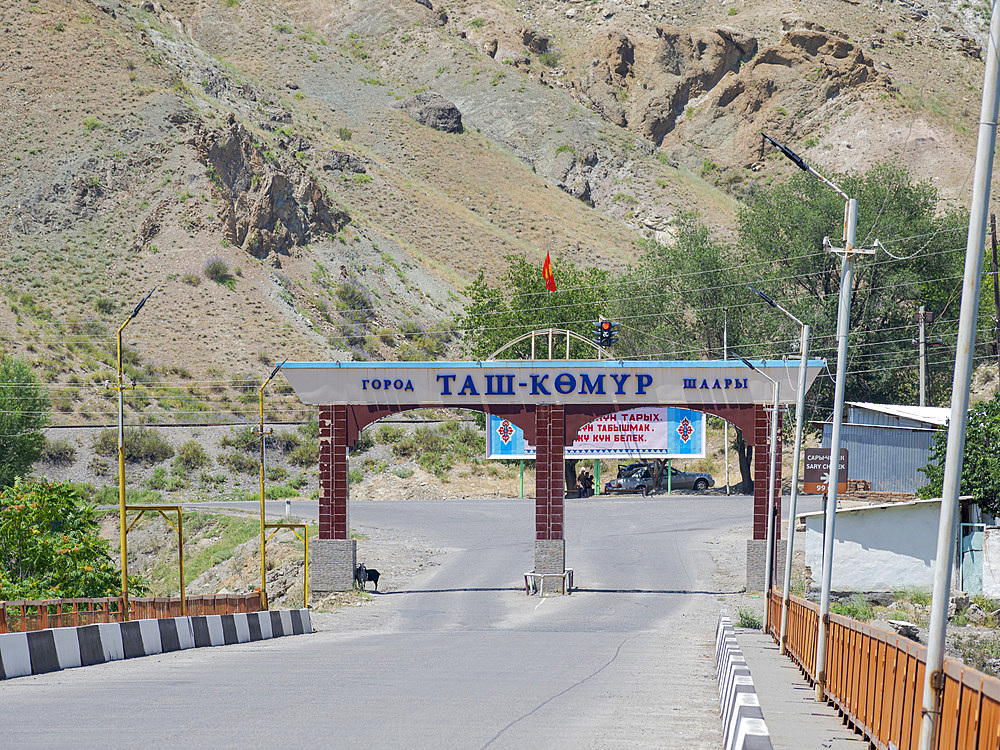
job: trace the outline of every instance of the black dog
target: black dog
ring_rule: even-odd
[[[355,581],[362,589],[366,589],[366,583],[371,580],[374,584],[374,589],[377,593],[378,582],[380,577],[379,571],[375,569],[368,569],[364,564],[360,564],[356,570]]]

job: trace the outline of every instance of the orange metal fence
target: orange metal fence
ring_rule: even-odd
[[[50,628],[122,621],[122,599],[118,597],[39,600],[0,601],[0,633],[40,630]],[[228,614],[265,610],[259,593],[247,594],[223,594],[186,597],[187,615]],[[130,598],[129,619],[151,619],[181,616],[181,599],[177,597]]]
[[[845,718],[877,748],[907,750],[918,746],[926,657],[926,648],[906,638],[843,616],[831,614],[829,618],[826,698]],[[954,659],[945,659],[942,711],[937,746],[940,750],[1000,750],[1000,680],[973,669]],[[786,629],[786,652],[812,684],[816,682],[815,653],[819,614],[817,605],[796,597],[790,597]],[[768,595],[770,632],[777,642],[781,613],[781,594],[775,590]]]

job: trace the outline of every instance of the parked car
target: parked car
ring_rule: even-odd
[[[652,467],[645,462],[619,467],[619,477],[608,482],[605,487],[606,493],[623,492],[640,492],[644,497],[654,490],[653,483]],[[671,467],[669,486],[671,490],[688,489],[699,491],[703,491],[714,484],[714,479],[710,474],[702,472],[683,472]],[[669,485],[666,468],[661,476],[658,489],[666,490]]]

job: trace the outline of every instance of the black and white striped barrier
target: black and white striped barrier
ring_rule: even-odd
[[[0,634],[0,679],[39,674],[71,668],[198,647],[228,645],[312,632],[309,609],[275,611],[139,620],[122,623],[104,623],[75,627],[56,628],[36,631]]]
[[[736,640],[734,628],[727,617],[720,615],[717,633],[717,665],[719,684],[721,713],[725,750],[772,750],[772,745],[747,664]]]

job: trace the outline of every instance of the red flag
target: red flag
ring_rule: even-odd
[[[551,263],[548,251],[543,265],[542,272],[546,287],[549,292],[556,292],[556,286],[551,267]]]

